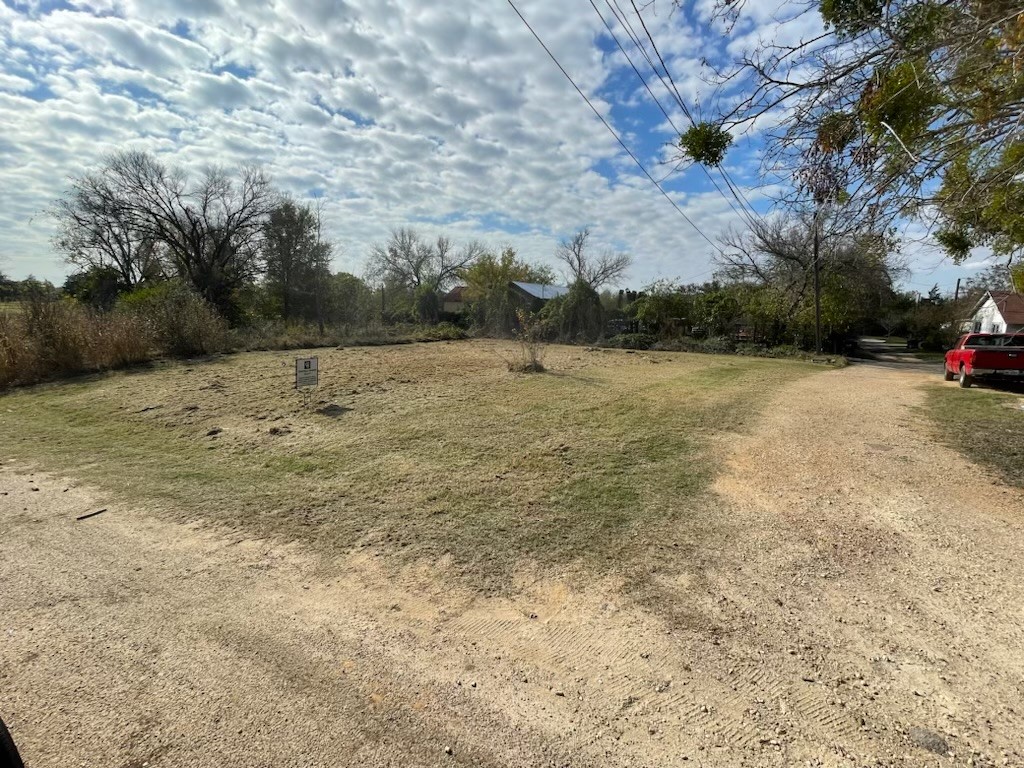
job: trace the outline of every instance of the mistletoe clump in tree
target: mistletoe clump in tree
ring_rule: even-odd
[[[806,26],[808,13],[821,16],[821,34],[792,43],[772,42],[748,51],[723,77],[716,120],[695,126],[681,138],[682,152],[692,160],[714,166],[721,162],[729,142],[722,136],[771,125],[764,170],[794,179],[794,194],[806,200],[842,200],[848,214],[881,230],[898,217],[915,216],[935,222],[938,239],[957,262],[974,247],[986,245],[1012,262],[1024,244],[1024,3],[1006,0],[823,0],[788,4],[783,25]],[[718,16],[734,23],[745,13],[743,0],[719,0]]]

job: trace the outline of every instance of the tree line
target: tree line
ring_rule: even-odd
[[[746,229],[731,231],[721,238],[713,282],[684,286],[662,279],[641,291],[615,294],[608,287],[621,285],[633,261],[629,255],[595,248],[590,230],[582,229],[560,241],[552,255],[558,269],[522,259],[512,245],[495,250],[476,240],[458,243],[444,234],[428,239],[411,226],[400,227],[368,250],[363,276],[331,270],[337,247],[326,235],[321,201],[299,201],[277,191],[261,168],[245,166],[232,173],[216,167],[194,176],[147,153],[128,151],[108,156],[97,168],[71,180],[67,190],[49,209],[57,224],[53,245],[77,271],[67,278],[62,292],[99,310],[109,310],[122,302],[152,308],[170,283],[200,298],[232,327],[274,323],[311,325],[323,336],[326,327],[451,322],[485,335],[511,336],[520,326],[521,301],[508,289],[512,281],[567,286],[567,293],[544,304],[534,331],[552,340],[592,342],[627,330],[655,336],[735,337],[770,345],[813,346],[816,313],[833,352],[857,334],[894,330],[935,339],[955,326],[954,303],[936,294],[926,298],[927,306],[947,305],[945,315],[916,311],[922,302],[897,288],[905,272],[895,240],[878,228],[852,226],[841,209],[792,206],[772,216],[751,218]],[[443,294],[456,285],[463,286],[458,314],[445,311]],[[998,285],[999,269],[988,272],[992,286]],[[817,256],[812,244],[817,232],[821,241]],[[814,292],[815,270],[820,284]]]
[[[316,324],[322,334],[326,325],[415,322],[428,323],[457,319],[488,333],[507,334],[515,327],[514,308],[507,294],[511,280],[552,284],[560,279],[550,267],[522,260],[511,245],[495,251],[477,240],[459,244],[444,234],[429,240],[411,227],[397,227],[386,241],[374,244],[367,255],[363,277],[330,269],[337,247],[324,234],[323,208],[319,201],[300,202],[276,190],[261,168],[246,166],[233,173],[215,167],[196,177],[145,152],[125,151],[108,156],[97,168],[75,178],[48,210],[58,226],[52,244],[76,270],[65,282],[64,292],[100,309],[110,309],[121,297],[172,281],[197,294],[234,327],[267,320]],[[561,278],[596,297],[597,289],[622,277],[632,260],[626,255],[592,250],[589,229],[565,239],[553,256],[564,268]],[[442,296],[456,284],[464,284],[469,317],[444,318]]]

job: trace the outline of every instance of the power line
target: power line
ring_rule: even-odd
[[[614,129],[594,105],[589,98],[580,88],[515,5],[514,0],[507,0],[507,2],[562,73],[624,150],[652,183],[670,203],[689,225],[721,255],[723,251],[693,222],[658,182],[625,143]]]
[[[605,18],[593,0],[589,0],[592,7],[604,24],[609,34],[620,50],[647,91],[676,133],[680,134],[682,133],[669,114],[648,84],[645,78],[641,73],[615,34],[611,25]]]
[[[636,46],[657,76],[671,99],[678,102],[669,85],[648,53],[639,36],[623,10],[617,0],[604,1],[626,33],[631,42]]]
[[[601,12],[593,0],[589,0],[592,7],[604,24],[609,34],[653,100],[665,117],[677,135],[682,135],[681,131],[653,91],[627,51],[619,40],[612,27]],[[704,174],[736,215],[747,225],[752,227],[756,225],[741,203],[739,210],[723,191],[709,171],[703,164],[698,164]],[[606,4],[611,10],[617,21],[622,24],[621,20],[606,0]],[[660,79],[660,74],[650,58],[646,58]],[[640,47],[627,31],[627,35],[634,44]],[[685,106],[678,102],[686,114]],[[732,197],[737,198],[734,191]],[[729,180],[725,179],[727,185]],[[719,169],[724,173],[724,169]],[[670,99],[672,95],[670,91]]]
[[[696,123],[693,117],[681,96],[673,78],[660,52],[657,47],[653,37],[647,27],[645,22],[636,5],[635,0],[629,0],[644,31],[651,43],[651,45],[661,64],[670,83],[674,94],[681,108],[691,123]]]
[[[667,84],[653,60],[646,52],[646,47],[642,45],[638,34],[628,20],[617,0],[611,0],[622,14],[622,19],[616,18],[630,30],[632,42],[640,49],[670,95],[676,102],[692,125],[696,126],[696,121],[685,102],[663,57],[634,0],[630,0],[633,9],[655,54],[660,62],[665,75],[669,79]],[[761,219],[760,215],[754,208],[725,168],[719,166],[718,169],[721,174],[733,197],[745,211],[749,210],[756,218]],[[753,220],[748,215],[744,217],[748,224],[754,225]]]

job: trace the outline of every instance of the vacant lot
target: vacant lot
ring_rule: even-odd
[[[200,518],[255,535],[308,542],[330,556],[377,544],[408,559],[448,557],[475,587],[502,587],[519,561],[531,559],[565,566],[584,558],[587,567],[620,564],[681,521],[698,529],[706,520],[691,500],[709,483],[716,458],[710,447],[714,436],[745,428],[761,405],[765,393],[818,369],[808,365],[738,358],[590,352],[558,347],[549,356],[552,375],[510,375],[502,359],[513,355],[513,347],[484,343],[319,351],[323,383],[308,409],[292,387],[294,354],[244,354],[194,366],[174,364],[155,370],[37,388],[6,396],[0,418],[11,455],[59,468],[109,491],[119,500],[140,502],[189,522]]]
[[[0,708],[33,767],[55,765],[504,765],[901,766],[1022,764],[1024,646],[1024,494],[936,440],[934,417],[942,418],[940,377],[867,366],[834,371],[796,363],[723,357],[553,349],[549,375],[507,373],[508,346],[476,342],[320,352],[323,385],[308,411],[290,388],[291,354],[258,354],[40,387],[0,397],[5,464],[0,481]],[[982,395],[1016,419],[1013,396],[956,390],[956,396]]]

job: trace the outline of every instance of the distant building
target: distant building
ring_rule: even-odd
[[[466,309],[465,292],[468,288],[460,285],[453,288],[444,295],[442,301],[442,311],[446,313],[457,314],[464,312]]]
[[[570,287],[513,281],[510,284],[510,292],[513,298],[530,311],[537,311],[549,300],[569,293]]]
[[[987,291],[976,304],[968,320],[965,321],[961,330],[965,332],[986,333],[1011,333],[1024,332],[1024,296],[1008,291]]]

